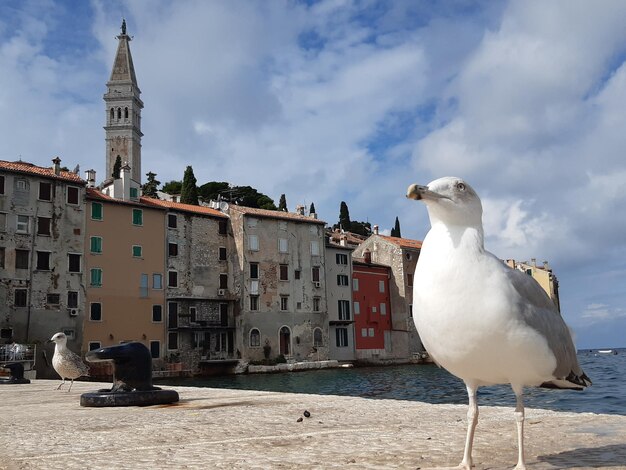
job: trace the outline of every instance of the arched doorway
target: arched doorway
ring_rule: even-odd
[[[280,353],[284,356],[289,356],[291,353],[291,334],[290,329],[286,326],[282,326],[279,332],[279,341]]]

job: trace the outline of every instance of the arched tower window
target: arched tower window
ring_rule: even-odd
[[[126,106],[124,113],[125,120],[126,118],[127,120],[129,115],[128,113],[128,109]]]
[[[121,108],[118,108],[117,111],[117,118],[120,119],[121,119]]]
[[[113,121],[115,117],[115,112],[113,108],[111,108],[110,111],[110,120]]]

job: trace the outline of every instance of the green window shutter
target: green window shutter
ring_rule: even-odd
[[[90,272],[90,284],[93,286],[101,286],[102,284],[102,270],[99,268],[92,268]]]
[[[137,198],[138,196],[138,189],[136,188],[130,188],[130,197],[133,198]]]
[[[102,220],[103,216],[103,207],[101,203],[93,202],[92,201],[91,208],[91,218],[95,220]]]
[[[142,255],[142,247],[137,245],[133,245],[132,249],[132,253],[133,257],[141,257]]]
[[[133,224],[136,225],[142,225],[143,223],[143,218],[142,216],[143,214],[141,209],[133,209]]]
[[[90,238],[91,252],[94,253],[101,253],[102,251],[102,238],[100,237],[92,237]]]

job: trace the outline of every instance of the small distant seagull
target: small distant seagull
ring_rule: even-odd
[[[416,327],[425,347],[435,362],[465,382],[469,398],[468,429],[463,459],[458,468],[471,470],[473,438],[478,419],[477,390],[480,386],[510,383],[517,399],[515,414],[519,447],[517,469],[525,469],[523,430],[524,417],[523,388],[527,386],[580,389],[590,386],[591,382],[579,365],[570,331],[550,298],[531,276],[510,268],[484,248],[481,202],[476,192],[461,178],[447,177],[435,180],[426,186],[410,185],[406,197],[425,202],[432,227],[423,242],[414,277],[413,313]]]
[[[61,384],[57,387],[57,391],[64,384],[66,379],[70,379],[71,383],[68,392],[70,391],[73,384],[73,380],[82,376],[89,376],[89,367],[84,363],[80,357],[67,348],[67,338],[64,333],[60,332],[54,335],[48,342],[55,342],[55,349],[52,361],[53,367],[63,380]]]

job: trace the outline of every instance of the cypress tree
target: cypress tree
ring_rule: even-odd
[[[401,234],[400,225],[398,217],[396,217],[395,222],[395,227],[391,232],[391,236],[394,237],[401,238]]]
[[[340,205],[339,224],[339,228],[340,228],[346,231],[350,231],[352,225],[350,219],[349,210],[347,205],[343,200]]]
[[[121,170],[122,164],[121,157],[118,155],[115,162],[113,167],[113,171],[111,176],[115,179],[119,179],[121,176]]]
[[[285,194],[281,194],[279,202],[278,209],[279,211],[283,211],[287,212],[288,211],[287,207],[286,198]]]
[[[310,214],[316,213],[315,207],[313,201],[310,206],[309,213]]]
[[[187,166],[185,171],[182,185],[181,192],[180,202],[182,203],[194,205],[199,205],[198,196],[198,192],[196,184],[197,181],[194,175],[193,170],[191,166]]]

